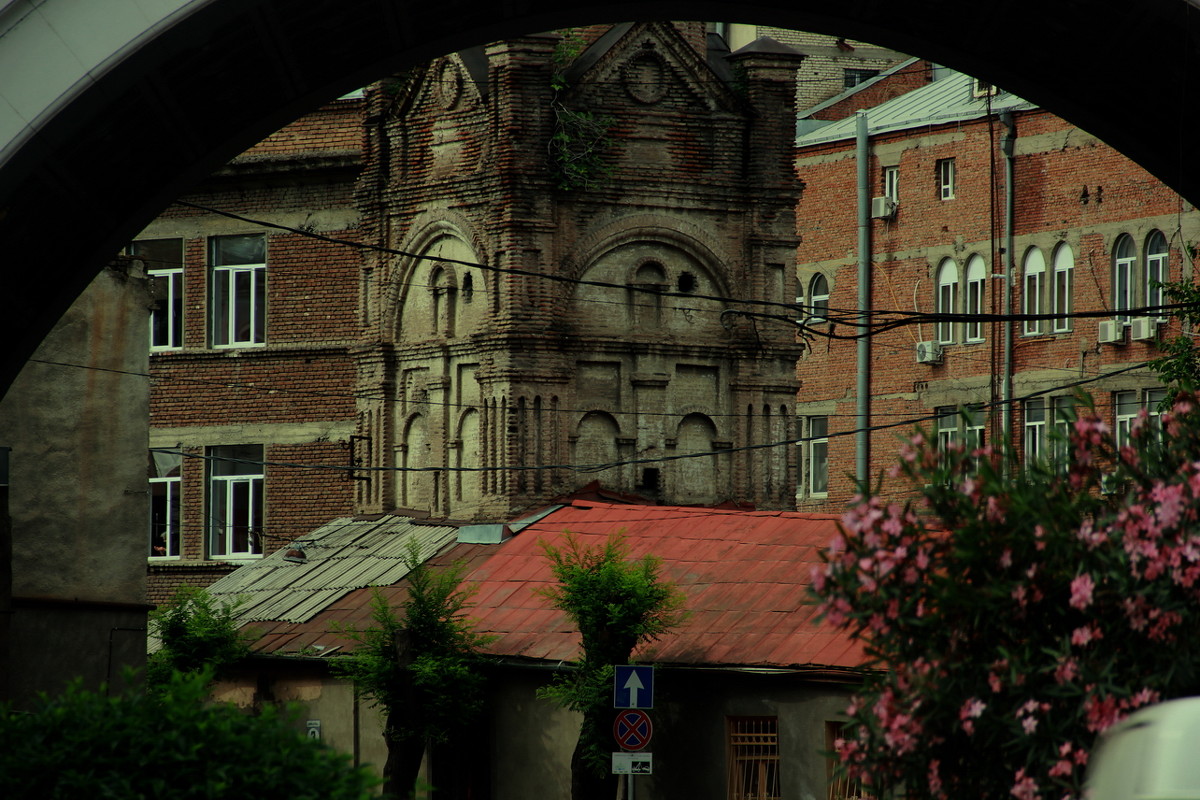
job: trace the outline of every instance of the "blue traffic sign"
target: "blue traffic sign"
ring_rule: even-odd
[[[614,692],[614,708],[653,708],[654,671],[652,666],[617,665],[615,669]]]

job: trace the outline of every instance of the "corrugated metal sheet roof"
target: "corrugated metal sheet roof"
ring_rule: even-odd
[[[480,632],[497,636],[487,649],[495,656],[570,662],[578,657],[579,637],[570,621],[534,590],[552,585],[553,577],[540,543],[562,544],[564,531],[574,532],[586,546],[602,543],[611,532],[621,531],[634,558],[649,554],[662,558],[664,575],[685,593],[689,617],[682,626],[640,651],[639,657],[656,663],[699,666],[858,668],[863,660],[860,644],[814,620],[816,606],[808,593],[812,567],[835,532],[836,515],[789,512],[753,512],[685,507],[623,505],[579,500],[548,513],[502,544],[452,544],[428,561],[434,567],[465,561],[464,583],[477,588],[470,613]],[[267,653],[296,652],[302,645],[323,653],[342,652],[354,645],[332,626],[365,627],[370,624],[370,600],[377,590],[394,606],[403,602],[406,594],[402,575],[383,588],[325,589],[309,585],[303,574],[286,570],[310,565],[268,564],[273,556],[237,571],[215,586],[225,595],[251,594],[257,586],[264,596],[255,603],[256,651]],[[390,523],[354,523],[340,519],[305,540],[333,546],[309,549],[309,559],[330,560],[348,552],[359,553],[358,561],[382,562],[376,542],[389,531],[419,536],[441,531],[427,543],[452,543],[454,530]],[[358,581],[373,575],[381,586],[392,573],[360,562],[353,574]]]
[[[663,664],[791,667],[798,666],[857,668],[863,661],[861,647],[846,636],[812,620],[816,606],[808,593],[812,567],[819,562],[817,554],[834,535],[837,516],[791,512],[750,512],[681,507],[615,505],[577,501],[541,519],[498,549],[464,578],[479,587],[479,603],[473,611],[481,632],[497,636],[488,650],[497,655],[570,662],[578,657],[579,637],[567,619],[535,591],[554,582],[540,543],[562,544],[563,531],[571,531],[586,545],[600,544],[612,532],[623,531],[631,556],[652,554],[662,559],[664,574],[684,592],[690,616],[679,629],[646,646],[639,656]]]
[[[985,116],[988,111],[987,99],[972,97],[973,78],[961,73],[953,72],[946,77],[868,109],[868,133],[873,136],[893,131],[972,120]],[[856,134],[856,116],[844,118],[797,137],[796,146],[801,147],[853,138]],[[1035,105],[1009,93],[1001,92],[991,98],[991,112],[1035,109]]]
[[[208,590],[213,596],[226,602],[243,599],[238,616],[242,622],[280,621],[298,623],[310,620],[344,595],[358,588],[398,583],[408,572],[406,557],[412,542],[417,545],[419,557],[426,560],[455,540],[457,528],[452,526],[419,524],[406,517],[386,517],[374,520],[337,519],[299,540],[307,557],[304,564],[284,560],[285,550],[279,550],[261,559],[249,562],[211,585]]]

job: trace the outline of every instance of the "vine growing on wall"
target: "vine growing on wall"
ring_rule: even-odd
[[[586,42],[576,29],[568,29],[559,41],[551,56],[553,67],[551,82],[552,95],[550,104],[554,117],[554,127],[548,143],[549,163],[558,188],[564,190],[580,190],[594,188],[613,171],[604,157],[611,146],[609,131],[614,121],[611,116],[573,109],[566,106],[561,96],[571,87],[564,70],[585,48]]]

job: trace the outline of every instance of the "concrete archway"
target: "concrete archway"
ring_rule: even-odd
[[[1193,0],[1146,0],[1100,3],[1089,0],[1009,0],[1003,3],[965,3],[955,0],[753,0],[746,2],[552,0],[419,2],[407,0],[162,0],[153,4],[114,0],[9,0],[0,9],[0,221],[0,330],[8,347],[0,361],[0,387],[6,387],[20,365],[103,262],[175,197],[226,160],[305,110],[393,69],[472,45],[520,34],[600,21],[700,18],[808,29],[878,43],[968,71],[1039,103],[1105,140],[1191,200],[1200,200],[1200,158],[1189,151],[1199,112],[1190,95],[1197,78],[1200,13]]]

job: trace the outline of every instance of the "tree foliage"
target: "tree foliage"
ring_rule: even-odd
[[[956,446],[941,452],[920,432],[904,447],[897,471],[909,477],[922,501],[900,505],[869,496],[851,507],[815,581],[826,619],[862,640],[877,672],[872,673],[848,710],[851,725],[836,747],[849,776],[865,780],[875,795],[900,787],[918,798],[969,797],[1028,800],[1079,797],[1086,763],[1096,735],[1132,710],[1151,701],[1200,692],[1200,533],[1200,414],[1195,397],[1184,393],[1159,424],[1143,411],[1127,444],[1116,442],[1104,422],[1088,408],[1073,422],[1059,463],[1035,462],[1015,482],[1002,479],[1002,458],[986,448],[969,453]]]
[[[1164,403],[1172,403],[1179,392],[1191,390],[1200,386],[1200,352],[1193,337],[1184,331],[1172,338],[1159,342],[1158,347],[1162,355],[1149,363],[1149,368],[1155,372],[1168,389]],[[1172,303],[1181,305],[1173,314],[1193,331],[1200,325],[1200,286],[1188,281],[1161,283],[1165,295]]]
[[[367,770],[351,767],[350,759],[300,734],[288,716],[269,704],[254,716],[229,705],[206,702],[211,670],[173,674],[161,691],[154,694],[127,693],[117,696],[83,690],[78,680],[60,697],[43,696],[32,713],[16,713],[0,706],[0,784],[10,800],[75,800],[84,796],[128,800],[152,797],[180,800],[255,797],[285,797],[300,800],[365,800],[376,781]]]
[[[407,552],[409,596],[398,613],[377,590],[372,601],[372,626],[365,629],[340,628],[357,645],[352,655],[332,662],[336,673],[353,680],[358,690],[384,711],[390,761],[384,772],[388,791],[405,795],[413,787],[422,754],[428,746],[446,743],[476,720],[483,706],[484,677],[479,649],[490,640],[474,630],[474,622],[466,616],[473,591],[460,586],[465,565],[457,564],[435,571],[422,562],[415,542]]]
[[[614,665],[628,664],[637,645],[656,640],[684,619],[684,595],[661,575],[661,561],[651,555],[632,561],[621,533],[610,535],[602,545],[591,549],[583,545],[577,536],[567,532],[562,548],[541,542],[558,584],[541,592],[553,605],[566,613],[581,634],[582,655],[574,670],[542,690],[539,694],[583,715],[580,737],[572,762],[574,798],[602,795],[610,768],[611,734],[609,718]]]
[[[239,632],[236,616],[240,603],[226,604],[219,602],[203,589],[185,586],[179,589],[171,600],[149,614],[149,632],[160,640],[162,647],[147,658],[146,683],[154,690],[170,685],[174,672],[197,673],[208,669],[217,679],[225,675],[229,668],[246,657],[249,652],[246,635]]]

